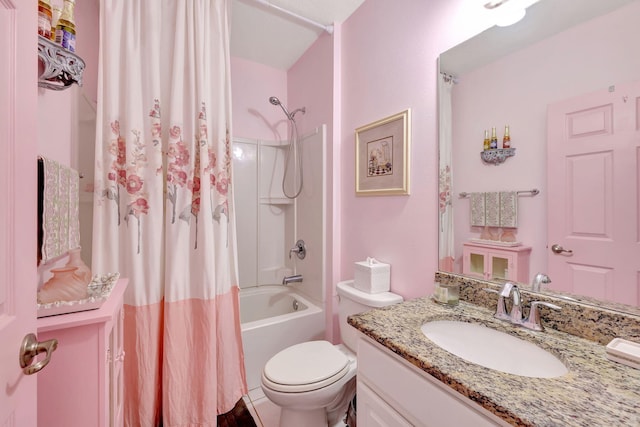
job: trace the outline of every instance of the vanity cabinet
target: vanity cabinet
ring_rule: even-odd
[[[119,427],[123,425],[123,362],[124,358],[123,341],[123,295],[128,283],[128,279],[120,279],[114,286],[108,299],[98,309],[41,318],[37,320],[38,339],[42,341],[54,338],[58,340],[58,347],[52,354],[50,363],[38,375],[38,397],[37,408],[38,427]]]
[[[501,246],[477,243],[473,242],[467,242],[463,244],[463,274],[486,280],[500,279],[509,280],[525,283],[530,282],[529,271],[529,259],[531,251],[531,247],[527,246]]]
[[[359,332],[358,351],[357,392],[357,413],[358,427],[405,426],[445,427],[464,426],[484,427],[497,426],[509,426],[506,422],[409,363]]]

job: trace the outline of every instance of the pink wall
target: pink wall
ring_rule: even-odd
[[[85,61],[85,70],[83,74],[83,87],[73,85],[65,90],[59,91],[38,88],[37,123],[37,133],[38,137],[37,146],[38,154],[83,171],[92,171],[94,167],[84,167],[78,164],[79,154],[82,148],[78,144],[94,144],[93,139],[81,139],[79,131],[79,116],[78,105],[86,105],[78,102],[83,93],[94,104],[97,97],[97,82],[99,31],[99,0],[89,0],[78,3],[75,8],[75,13],[77,32],[76,54]],[[49,270],[56,266],[64,265],[67,260],[66,256],[61,259],[38,267],[38,281],[41,286],[50,276]],[[81,218],[81,229],[83,233],[90,232],[90,227]],[[52,4],[57,4],[62,2],[55,0]],[[83,254],[91,252],[85,248]]]
[[[76,53],[85,61],[86,67],[83,76],[83,87],[79,88],[75,85],[62,91],[56,91],[38,88],[38,153],[67,165],[72,165],[71,141],[74,136],[75,121],[74,110],[78,91],[82,91],[95,103],[97,90],[97,76],[99,29],[99,0],[90,0],[81,2],[74,8],[77,28],[77,40]]]
[[[331,215],[334,206],[331,189],[333,185],[334,155],[333,145],[334,91],[334,49],[335,37],[323,32],[318,39],[288,71],[288,91],[291,109],[305,106],[306,114],[296,116],[301,134],[307,134],[316,127],[323,124],[327,124],[326,143],[326,167],[324,172],[327,186],[327,195],[325,211],[326,219],[324,238],[326,247],[324,269],[323,273],[325,289],[326,339],[333,340],[333,329],[337,324],[333,311],[335,305],[334,296],[334,263],[338,258],[334,252],[334,222],[336,218]],[[321,209],[322,200],[316,197],[309,202],[299,206],[299,214],[306,218],[314,214],[308,210]],[[304,228],[313,225],[300,222],[298,226],[299,236],[316,236],[314,230]],[[321,245],[320,239],[308,243]]]
[[[408,299],[432,293],[434,273],[437,269],[437,124],[436,91],[437,58],[440,53],[484,29],[487,24],[465,6],[464,0],[437,0],[426,2],[403,0],[391,2],[384,0],[367,0],[343,25],[341,82],[342,110],[341,140],[335,142],[335,149],[340,151],[341,161],[340,195],[335,196],[341,208],[341,278],[353,278],[353,263],[372,255],[391,264],[391,289]],[[355,170],[354,129],[358,127],[406,109],[412,108],[411,196],[355,197]]]
[[[77,31],[76,50],[78,55],[82,57],[86,65],[82,90],[91,101],[96,102],[97,98],[98,63],[100,27],[99,22],[99,0],[85,0],[76,3],[75,12]]]
[[[547,271],[546,165],[546,110],[548,104],[573,96],[607,88],[608,86],[639,79],[640,73],[640,57],[631,54],[640,35],[637,19],[640,14],[640,2],[634,2],[616,11],[573,28],[479,69],[459,76],[459,83],[453,88],[454,122],[454,195],[460,192],[541,189],[541,194],[535,197],[519,197],[518,240],[533,247],[530,264],[530,274]],[[512,144],[517,154],[498,167],[482,164],[479,159],[484,129],[496,125],[500,137],[506,124],[510,125]],[[456,271],[461,271],[462,242],[471,237],[478,237],[481,230],[469,227],[469,200],[454,198],[456,255]]]

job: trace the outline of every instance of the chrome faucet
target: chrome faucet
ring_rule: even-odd
[[[283,278],[282,285],[288,285],[291,283],[297,282],[301,282],[304,280],[303,279],[302,275],[298,274],[294,275],[288,276],[286,276]]]
[[[494,317],[501,320],[505,320],[531,330],[540,331],[544,329],[542,325],[539,310],[539,306],[543,306],[558,310],[562,308],[553,304],[541,301],[533,301],[530,306],[529,315],[526,319],[523,317],[522,306],[522,297],[519,288],[514,283],[506,282],[500,292],[494,289],[486,288],[483,290],[498,294],[498,303]],[[512,304],[510,312],[507,312],[505,298],[512,297]]]
[[[532,281],[532,291],[537,292],[541,291],[541,285],[543,284],[547,284],[551,283],[550,277],[543,273],[537,273],[534,277]]]

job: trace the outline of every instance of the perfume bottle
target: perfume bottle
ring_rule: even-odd
[[[56,26],[56,43],[60,44],[64,48],[72,52],[75,52],[76,40],[76,29],[74,15],[75,0],[64,0],[63,9]]]
[[[506,125],[505,128],[504,136],[503,137],[502,148],[505,149],[510,148],[511,146],[510,141],[511,139],[510,138],[509,125]]]
[[[497,142],[496,129],[494,126],[492,129],[492,133],[490,143],[490,149],[494,149],[498,148],[497,146]]]
[[[484,133],[484,139],[483,146],[483,150],[489,150],[490,148],[490,142],[488,130],[485,130]]]
[[[49,39],[51,34],[52,28],[52,9],[49,0],[38,0],[38,34],[43,37]]]

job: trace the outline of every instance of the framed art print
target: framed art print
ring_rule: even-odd
[[[361,196],[396,195],[409,195],[410,137],[410,108],[399,113],[358,128],[355,133],[356,137],[356,195]]]

